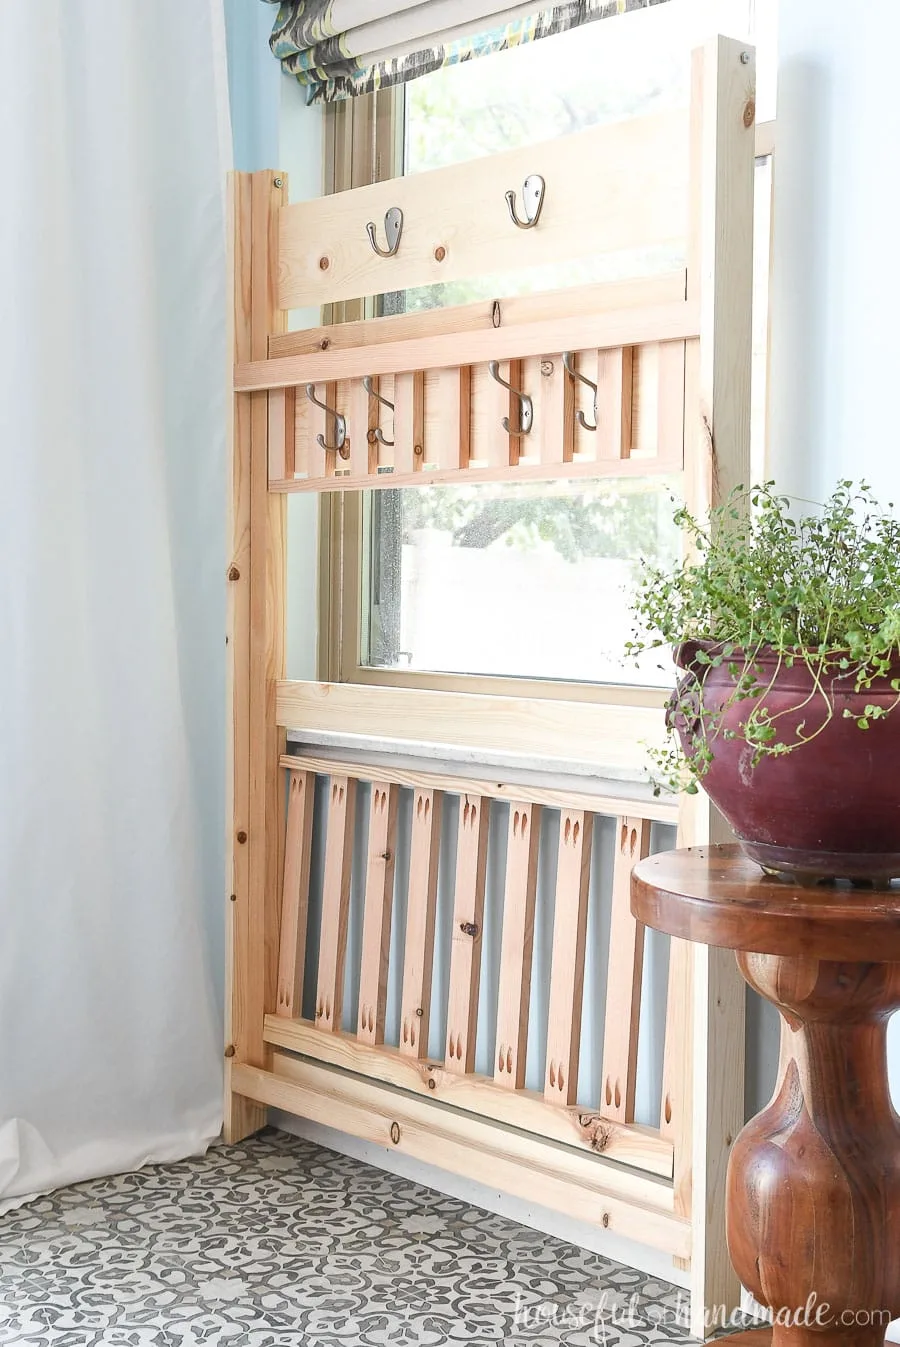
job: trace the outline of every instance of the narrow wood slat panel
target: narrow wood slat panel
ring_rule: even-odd
[[[278,302],[287,309],[507,271],[624,248],[640,248],[684,238],[687,230],[687,164],[688,132],[686,111],[668,111],[625,120],[473,161],[326,196],[290,206],[283,212],[280,239]],[[509,217],[504,191],[515,189],[521,213],[521,185],[528,174],[542,174],[548,183],[539,226],[530,230],[518,230]],[[384,213],[396,205],[404,211],[403,235],[396,256],[382,259],[371,249],[365,224],[372,220],[382,241]]]
[[[625,810],[640,811],[642,818],[672,823],[677,821],[679,805],[677,798],[663,796],[637,800],[626,795],[617,796],[604,792],[556,787],[524,786],[520,783],[478,779],[445,772],[433,772],[418,769],[355,763],[310,755],[304,752],[301,756],[286,755],[282,760],[282,767],[295,770],[297,765],[319,774],[344,773],[369,781],[389,782],[414,789],[418,786],[460,794],[469,793],[482,795],[521,807],[522,796],[525,791],[534,803],[553,808],[574,807],[605,815],[617,816]]]
[[[394,384],[394,441],[393,460],[395,472],[408,474],[421,471],[424,460],[424,372],[417,371],[396,374]]]
[[[434,371],[430,376],[431,384],[426,395],[425,428],[425,460],[427,464],[446,469],[467,468],[470,459],[471,437],[471,370],[467,365]]]
[[[594,764],[599,773],[624,770],[637,776],[646,765],[646,744],[659,746],[666,741],[663,708],[532,699],[405,688],[378,688],[355,684],[282,682],[277,687],[277,716],[285,729],[334,731],[397,739],[451,744],[506,753],[525,753]]]
[[[295,389],[271,390],[268,396],[268,475],[270,481],[280,481],[293,478],[295,469]]]
[[[434,933],[442,804],[442,794],[438,791],[416,789],[413,796],[407,908],[407,921],[401,1003],[400,1053],[419,1058],[427,1056],[434,949]]]
[[[343,1001],[344,971],[347,940],[356,789],[357,783],[353,777],[333,775],[329,782],[329,804],[327,824],[316,1002],[316,1023],[323,1030],[340,1030]]]
[[[632,445],[632,407],[633,403],[632,364],[633,351],[629,346],[599,351],[597,355],[597,454],[600,459],[615,459],[628,458]]]
[[[293,768],[288,774],[288,805],[284,864],[276,1010],[279,1015],[298,1018],[302,1013],[303,980],[306,943],[315,776],[312,772]]]
[[[505,468],[517,464],[524,442],[533,443],[531,437],[510,433],[504,429],[502,422],[506,418],[513,429],[519,425],[519,404],[513,393],[490,376],[483,388],[483,402],[484,408],[483,435],[479,435],[473,447],[473,461],[497,468]],[[522,362],[518,360],[499,361],[499,376],[514,388],[521,389],[523,382]]]
[[[614,864],[603,1055],[603,1075],[601,1111],[623,1122],[634,1122],[634,1111],[644,946],[644,928],[632,915],[630,905],[630,875],[636,862],[649,854],[650,840],[650,821],[639,817],[624,816],[617,819],[617,847]]]
[[[687,339],[698,335],[700,318],[697,302],[683,299],[664,304],[571,315],[501,327],[460,332],[440,332],[422,338],[398,340],[369,347],[328,348],[294,356],[238,361],[234,369],[234,387],[237,392],[262,391],[274,388],[355,378],[370,375],[486,363],[491,360],[523,359],[565,349],[579,351],[636,345],[653,341]]]
[[[322,434],[326,446],[336,444],[334,418],[307,398],[308,449],[307,454],[309,478],[334,478],[338,462],[338,453],[332,448],[323,448],[317,437]],[[316,398],[330,408],[337,410],[337,390],[335,382],[318,382],[314,388]],[[300,396],[306,398],[305,390],[301,387]],[[346,467],[346,460],[341,460],[341,466]]]
[[[404,1056],[395,1048],[381,1044],[373,1048],[348,1032],[322,1033],[310,1021],[268,1016],[265,1025],[265,1038],[268,1043],[376,1080],[380,1080],[423,1097],[445,1103],[626,1165],[633,1173],[638,1169],[671,1181],[673,1168],[673,1146],[655,1129],[636,1124],[624,1125],[597,1112],[578,1107],[562,1108],[548,1103],[538,1091],[506,1089],[481,1074],[459,1075],[449,1072],[441,1062]]]
[[[493,1076],[495,1083],[513,1090],[524,1088],[531,980],[538,856],[540,840],[541,806],[520,800],[510,801],[499,981],[496,1040],[497,1052]]]
[[[306,397],[303,387],[295,389],[294,412],[294,476],[306,480],[311,474],[310,470],[313,463],[317,463],[322,468],[321,454],[311,434],[310,414],[313,410]]]
[[[358,1036],[361,1041],[374,1045],[383,1043],[396,854],[396,824],[399,793],[396,785],[373,783],[371,792],[359,994]]]
[[[450,957],[447,1038],[445,1059],[447,1070],[457,1074],[471,1073],[474,1067],[481,962],[487,850],[490,820],[490,801],[478,796],[465,795],[460,798],[454,907]]]
[[[492,1187],[590,1222],[612,1234],[630,1238],[677,1255],[690,1255],[691,1224],[661,1205],[640,1200],[623,1186],[621,1174],[611,1192],[612,1167],[578,1152],[567,1153],[556,1146],[476,1118],[437,1110],[426,1100],[399,1097],[390,1088],[313,1063],[276,1053],[271,1072],[245,1066],[235,1069],[241,1092],[262,1102],[401,1151]],[[638,1175],[634,1187],[644,1191],[647,1180]]]
[[[685,368],[685,342],[660,342],[658,359],[657,440],[657,453],[670,459],[684,454]]]
[[[480,301],[470,304],[384,316],[269,336],[268,355],[272,358],[360,348],[370,349],[381,344],[414,340],[451,333],[468,333],[541,321],[587,315],[622,309],[667,305],[685,300],[686,272],[682,269],[655,277],[645,277]],[[249,359],[249,353],[242,353],[240,359]]]
[[[377,446],[374,436],[374,430],[378,423],[378,403],[368,393],[361,379],[353,381],[349,392],[347,417],[350,451],[349,468],[353,476],[364,476],[377,471]],[[378,390],[377,378],[373,385]]]
[[[535,428],[531,438],[537,440],[537,445],[529,448],[529,453],[536,453],[542,463],[555,464],[572,461],[574,451],[574,433],[575,391],[573,382],[564,369],[561,354],[556,354],[540,361],[540,375],[539,396],[535,400]]]
[[[568,1105],[576,1100],[581,1027],[587,912],[593,825],[593,815],[579,811],[562,811],[560,818],[559,848],[555,902],[548,1019],[547,1060],[544,1095],[548,1101]]]

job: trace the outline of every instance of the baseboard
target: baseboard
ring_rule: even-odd
[[[689,1274],[674,1267],[671,1257],[630,1240],[605,1234],[602,1230],[536,1204],[529,1203],[476,1182],[455,1176],[434,1166],[280,1110],[270,1109],[269,1120],[272,1125],[368,1164],[403,1177],[567,1242],[686,1289]]]

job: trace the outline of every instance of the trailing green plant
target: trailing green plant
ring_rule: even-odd
[[[771,480],[748,490],[739,486],[702,524],[681,504],[673,515],[685,535],[685,559],[672,568],[643,563],[634,603],[635,631],[626,648],[634,658],[652,648],[692,646],[688,672],[668,704],[669,746],[655,753],[656,787],[694,790],[710,767],[717,738],[741,738],[752,748],[751,763],[798,750],[822,732],[834,715],[841,689],[863,692],[878,680],[898,694],[887,704],[867,703],[861,714],[843,708],[842,715],[855,718],[861,732],[893,711],[900,700],[900,529],[900,521],[879,506],[868,484],[843,480],[825,503],[798,517],[792,499],[777,493]],[[773,712],[766,702],[778,671],[797,665],[806,666],[812,689],[799,695],[796,705]],[[704,705],[701,688],[710,671],[725,665],[735,684],[729,700],[715,709]],[[742,702],[738,729],[725,724],[728,711]],[[685,752],[677,745],[676,724],[686,736]]]

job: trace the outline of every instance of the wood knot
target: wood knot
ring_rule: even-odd
[[[330,259],[324,255],[319,258],[319,270],[325,271],[329,269],[330,265]]]
[[[234,582],[240,579],[240,572],[237,566],[233,565],[228,568],[227,577],[229,581]]]
[[[746,129],[753,125],[755,118],[755,99],[749,99],[745,105],[743,113],[743,123]]]
[[[440,245],[434,249],[434,259],[440,263],[446,258],[446,248],[442,245]]]

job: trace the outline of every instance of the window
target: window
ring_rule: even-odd
[[[588,481],[385,490],[326,501],[332,539],[329,592],[333,634],[319,675],[352,681],[520,692],[524,695],[608,697],[615,686],[647,690],[638,696],[657,701],[672,672],[653,659],[636,669],[623,655],[630,629],[628,595],[640,560],[671,560],[681,544],[671,519],[673,482],[658,476]],[[585,129],[595,124],[685,105],[690,97],[690,51],[715,30],[752,38],[764,8],[767,23],[758,71],[762,99],[766,98],[774,0],[671,0],[662,5],[434,73],[411,83],[394,101],[390,129],[376,116],[375,142],[395,146],[404,172],[420,172]],[[374,312],[395,312],[465,303],[476,299],[675,270],[687,260],[669,248],[652,254],[621,254],[499,277],[488,276],[380,297]],[[764,162],[757,183],[757,289],[754,344],[754,459],[758,473],[764,463],[769,161]]]

